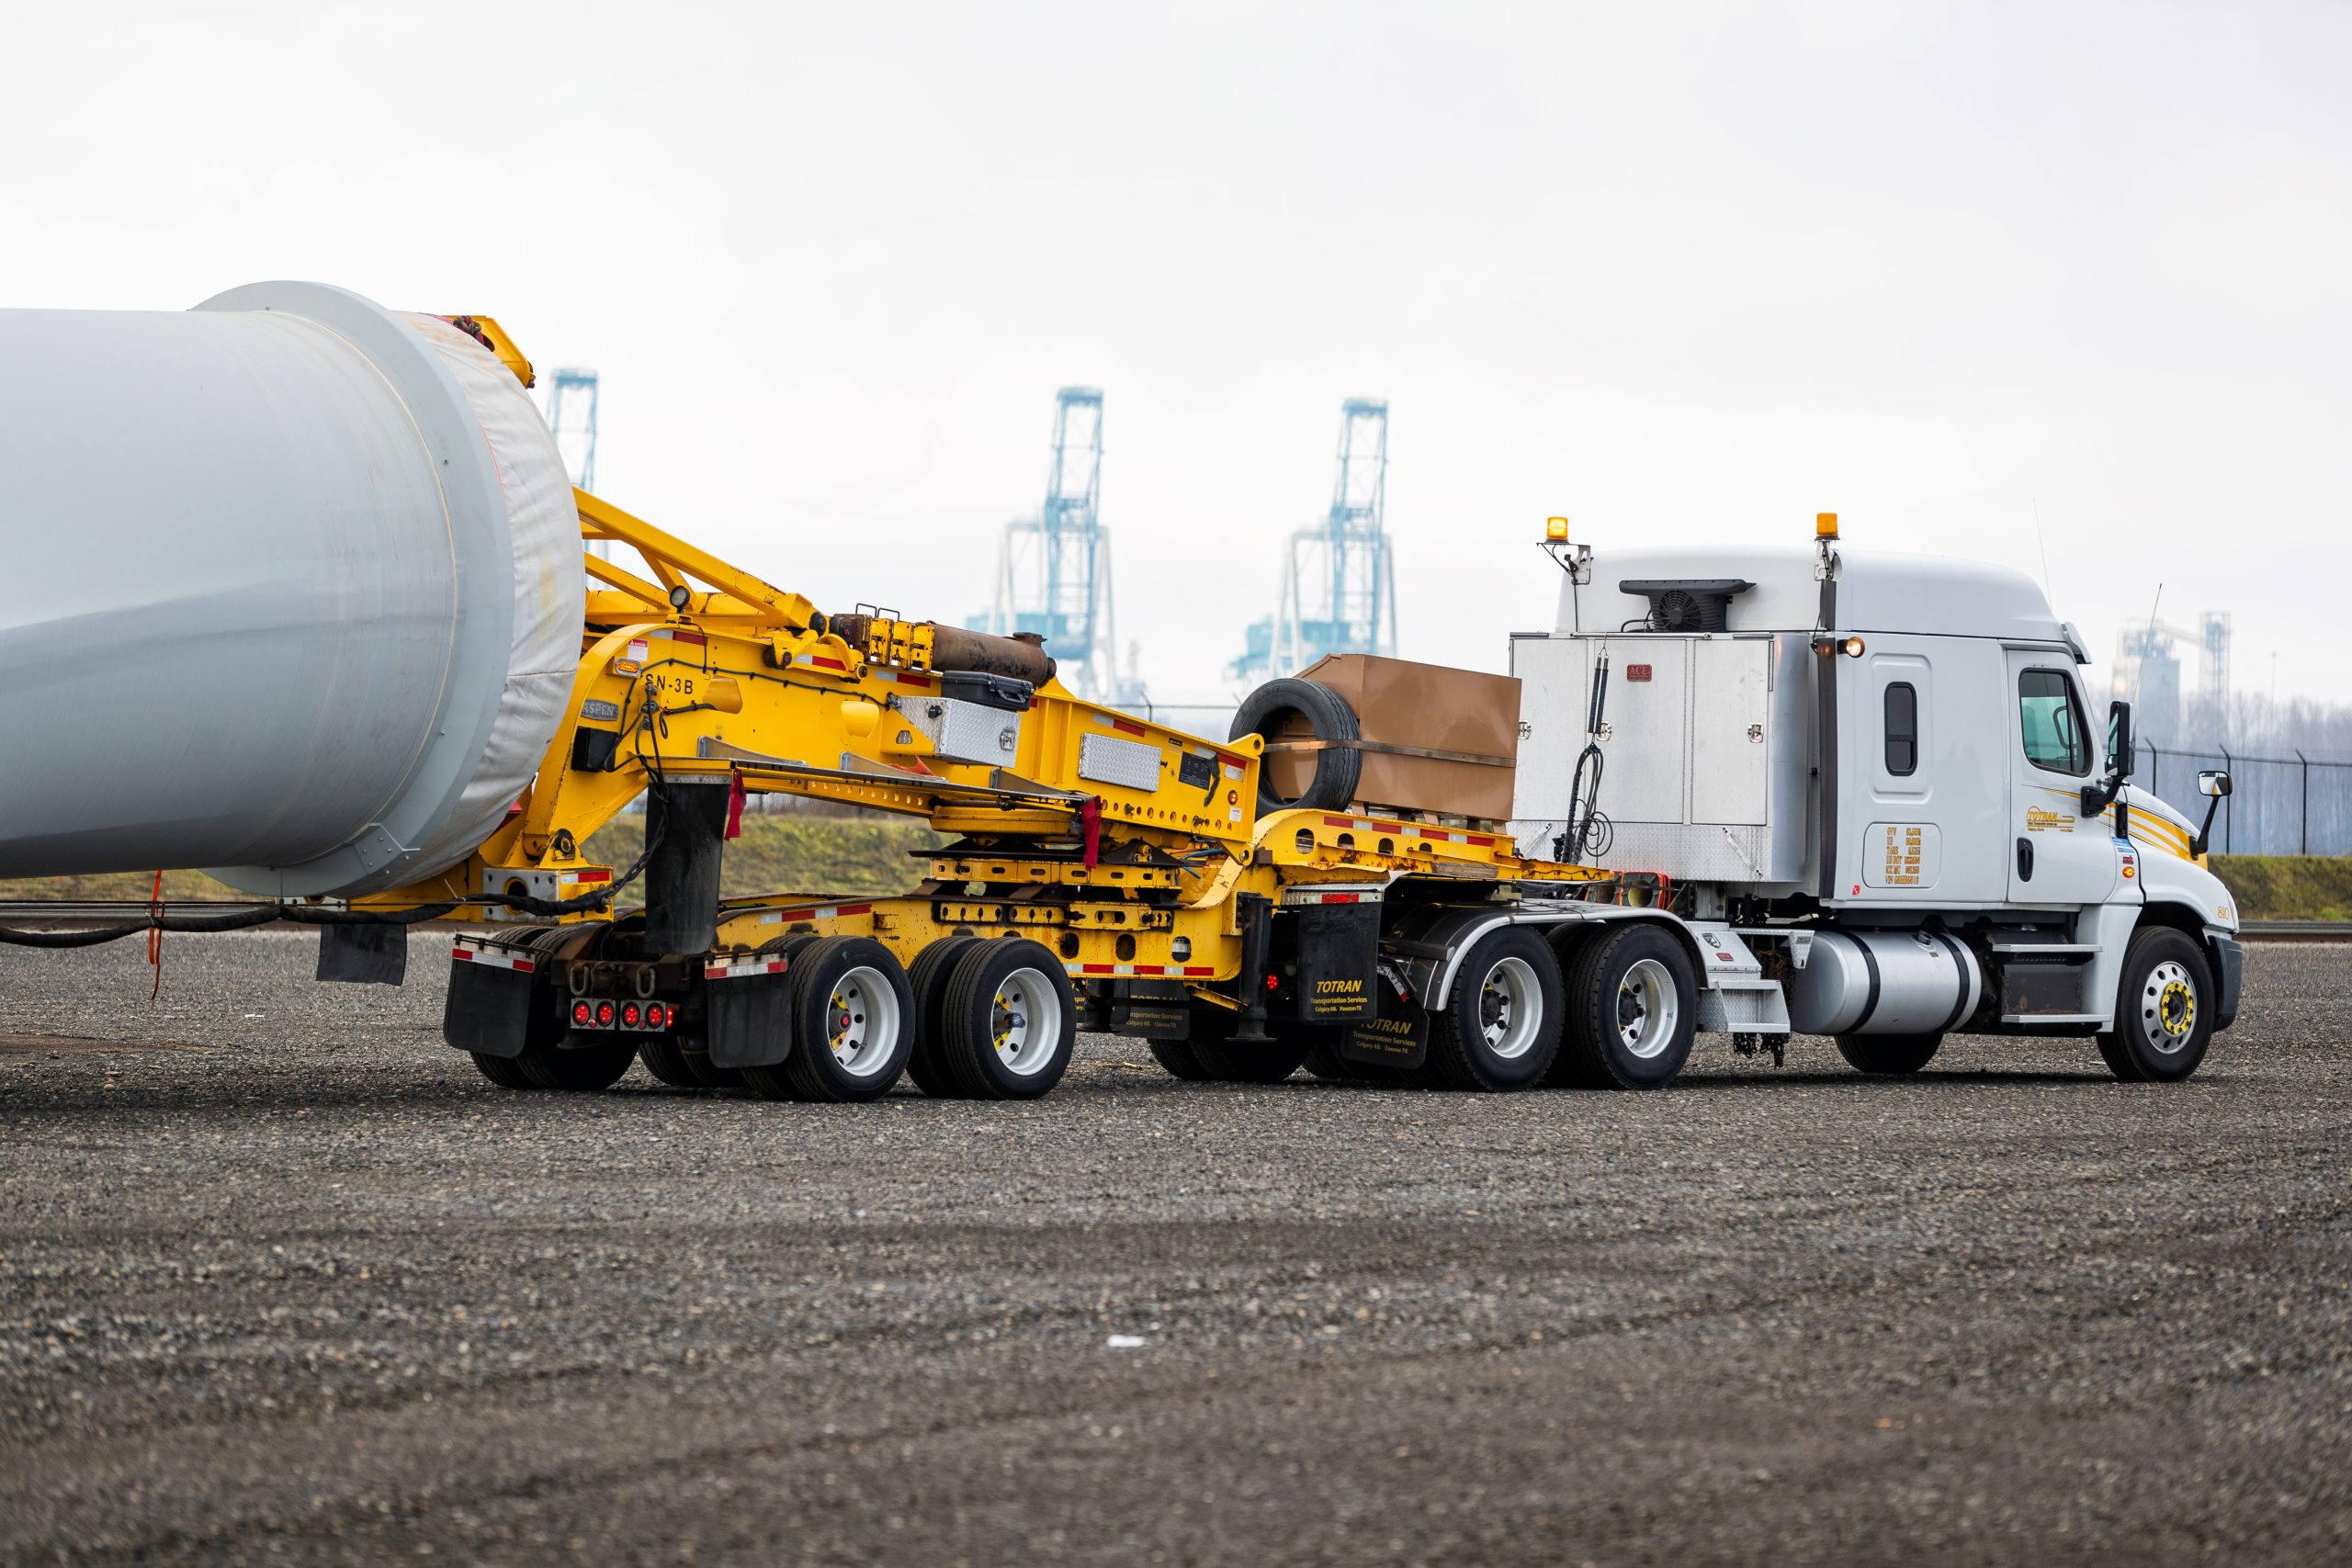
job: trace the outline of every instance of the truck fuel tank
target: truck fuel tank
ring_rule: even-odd
[[[1973,953],[1956,938],[1940,931],[1915,929],[1896,931],[1826,931],[1815,934],[1804,968],[1792,970],[1784,982],[1792,1028],[1798,1032],[1823,1035],[1851,1033],[1939,1033],[1953,1028],[1974,1010],[1982,991],[1983,975]]]

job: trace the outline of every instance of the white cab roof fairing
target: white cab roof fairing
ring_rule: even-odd
[[[1835,630],[1971,637],[2066,646],[2067,635],[2038,583],[2014,568],[1961,558],[1840,547]],[[1621,581],[1740,579],[1755,585],[1729,601],[1729,631],[1810,631],[1817,625],[1820,601],[1814,550],[1801,547],[1663,547],[1623,550],[1595,550],[1589,582],[1579,589],[1563,581],[1556,631],[1613,632],[1632,622],[1636,627],[1650,609],[1645,597],[1618,592]]]

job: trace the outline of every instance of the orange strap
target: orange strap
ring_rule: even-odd
[[[151,892],[150,913],[152,922],[148,934],[148,961],[154,969],[153,984],[151,989],[151,1002],[160,996],[162,944],[164,934],[160,922],[164,908],[162,897],[162,870],[154,872]]]

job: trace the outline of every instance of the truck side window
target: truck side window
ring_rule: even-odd
[[[2087,735],[2068,679],[2059,671],[2033,669],[2019,673],[2019,698],[2022,742],[2027,759],[2035,766],[2080,776],[2088,773],[2090,762]]]
[[[1909,682],[1892,682],[1885,688],[1883,700],[1884,761],[1886,773],[1899,777],[1914,773],[1917,764],[1917,717],[1916,688]]]

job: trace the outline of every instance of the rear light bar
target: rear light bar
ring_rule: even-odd
[[[571,1028],[577,1030],[619,1031],[646,1032],[665,1031],[675,1024],[678,1011],[674,1005],[659,1000],[616,999],[582,997],[569,999],[567,1018]]]

